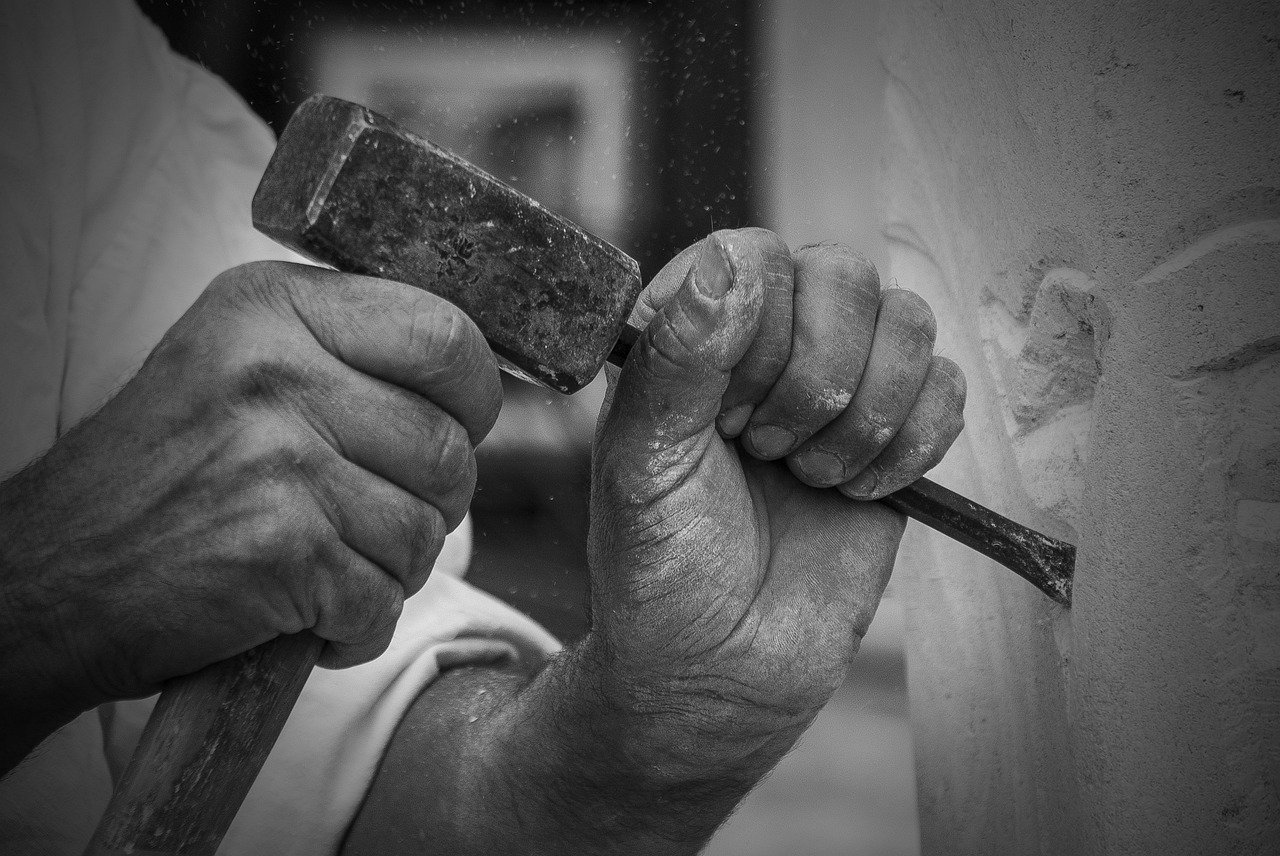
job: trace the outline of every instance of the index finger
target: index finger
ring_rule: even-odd
[[[722,242],[729,242],[740,248],[735,278],[752,277],[762,282],[764,298],[761,320],[755,339],[731,373],[729,384],[723,396],[717,425],[722,435],[733,438],[741,432],[757,403],[764,398],[786,365],[791,351],[793,270],[791,254],[783,240],[770,230],[753,227],[716,232]],[[652,318],[676,293],[699,256],[705,239],[687,248],[666,264],[643,291],[628,322],[638,329],[645,329]]]
[[[253,265],[253,276],[261,288],[283,299],[322,348],[356,370],[401,387],[427,398],[459,422],[467,431],[474,446],[491,430],[501,404],[501,387],[494,355],[476,325],[454,304],[418,288],[377,278],[347,274],[307,265],[276,262]]]

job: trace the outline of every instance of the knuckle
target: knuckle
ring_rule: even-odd
[[[701,364],[702,341],[688,334],[693,326],[683,312],[683,308],[675,304],[669,304],[661,310],[657,319],[646,330],[646,337],[657,364],[651,368],[661,369],[660,373],[676,375],[690,367],[695,367]]]
[[[720,230],[712,234],[722,241],[731,240],[735,237],[756,247],[762,254],[767,255],[778,253],[789,253],[786,242],[776,233],[768,229],[760,227],[746,227],[739,229]]]
[[[314,372],[293,359],[288,351],[277,343],[258,342],[240,349],[238,355],[227,360],[222,377],[223,392],[229,400],[236,404],[276,404],[294,397],[301,391],[314,387]]]
[[[445,522],[440,512],[425,503],[419,503],[417,508],[407,515],[409,519],[404,526],[404,541],[406,552],[406,566],[401,582],[407,595],[415,594],[426,581],[444,544],[445,536]]]
[[[503,402],[503,388],[496,361],[486,347],[480,360],[473,364],[468,380],[471,385],[466,401],[468,407],[459,411],[459,417],[467,431],[469,441],[478,444],[489,432],[497,422]]]
[[[244,263],[225,270],[220,273],[211,281],[206,289],[206,293],[212,297],[225,298],[232,298],[240,296],[252,287],[256,287],[254,270],[257,263]]]
[[[755,409],[748,423],[749,427],[767,424],[779,426],[796,434],[798,441],[803,442],[816,432],[833,423],[844,415],[855,397],[846,380],[826,374],[813,374],[806,372],[796,372],[791,375],[781,396],[772,397]]]
[[[776,246],[786,246],[785,241],[775,232],[767,228],[756,226],[750,226],[732,230],[720,230],[724,233],[741,235],[761,244],[772,244]]]
[[[466,395],[450,395],[451,400],[456,400],[456,414],[477,442],[486,435],[496,421],[502,405],[502,389],[496,361],[483,335],[472,319],[452,303],[425,293],[415,302],[408,330],[408,347],[414,370],[425,384],[449,393],[465,386]]]
[[[307,583],[305,597],[305,608],[313,615],[313,623],[317,633],[327,639],[335,641],[347,641],[350,637],[350,615],[344,609],[348,584],[344,577],[346,569],[341,563],[315,569]]]
[[[247,514],[240,516],[241,536],[246,549],[281,560],[300,562],[315,558],[308,551],[314,550],[320,532],[322,516],[316,507],[312,488],[328,465],[328,455],[320,443],[308,443],[290,431],[265,420],[259,420],[241,430],[226,454],[233,458],[233,469],[236,481],[245,486]]]
[[[764,667],[741,669],[736,674],[702,675],[694,683],[684,687],[685,692],[698,700],[702,711],[708,715],[708,724],[739,720],[746,711],[787,720],[806,719],[825,704],[845,680],[847,662],[842,658],[819,658],[801,654],[793,658],[785,671]]]
[[[309,483],[315,483],[329,467],[329,461],[333,455],[332,448],[315,438],[309,440],[297,439],[290,444],[290,456],[288,463],[294,471]]]
[[[726,401],[742,401],[746,403],[755,403],[762,399],[785,369],[788,355],[775,353],[751,354],[734,368],[730,386],[725,395]]]
[[[854,397],[854,393],[846,383],[834,378],[828,379],[815,378],[806,385],[806,398],[809,404],[810,411],[817,420],[826,423],[835,419],[848,408]]]
[[[847,663],[844,659],[831,658],[811,664],[801,672],[806,680],[794,684],[790,689],[790,698],[786,700],[792,708],[803,710],[812,710],[822,707],[843,684],[847,676]]]
[[[302,592],[309,592],[314,585],[317,577],[330,576],[342,568],[348,550],[331,528],[322,529],[319,525],[302,524],[297,527],[292,542],[281,547],[290,563],[286,566],[295,568],[294,585]]]
[[[312,586],[317,603],[318,618],[317,627],[325,637],[331,640],[364,647],[384,636],[388,639],[403,608],[403,591],[396,581],[377,570],[348,562],[343,566],[336,567],[323,574],[318,574]]]
[[[963,419],[957,414],[948,412],[926,425],[908,424],[900,434],[901,443],[894,441],[898,452],[894,469],[905,473],[904,480],[912,480],[940,463],[963,428]]]
[[[296,508],[296,499],[285,486],[276,481],[258,487],[255,491],[255,505],[253,513],[247,516],[237,537],[247,553],[259,562],[266,561],[293,569],[310,566],[320,558],[320,540],[305,514]]]
[[[450,374],[465,369],[473,357],[476,339],[482,337],[472,321],[455,304],[422,292],[413,303],[408,331],[408,348],[415,359],[419,360],[426,371]]]
[[[967,396],[967,380],[964,372],[958,364],[948,358],[940,356],[934,356],[931,371],[937,373],[950,393],[953,400],[954,406],[962,410]]]
[[[268,577],[282,601],[280,632],[289,633],[315,627],[324,615],[324,599],[321,594],[325,589],[323,565],[316,562],[291,564],[277,560],[262,576]]]
[[[476,462],[468,434],[456,420],[445,418],[437,435],[428,446],[426,465],[430,482],[434,487],[434,491],[442,496],[451,496],[455,494],[465,494],[464,502],[469,497],[476,478]]]
[[[878,292],[880,288],[880,280],[878,272],[873,263],[865,255],[843,246],[839,258],[841,273],[845,280],[867,287],[874,291]]]
[[[879,292],[880,281],[877,269],[867,256],[840,242],[823,242],[801,246],[793,255],[798,265],[826,268],[838,280]]]
[[[353,617],[355,628],[361,639],[376,643],[384,639],[388,642],[403,609],[404,592],[400,585],[384,574],[377,579],[362,585],[348,587],[352,598],[344,606]]]
[[[288,532],[281,515],[277,510],[265,510],[253,515],[242,524],[236,538],[237,542],[242,548],[241,552],[250,557],[275,557],[283,544],[289,543]]]
[[[294,278],[293,266],[280,261],[254,261],[235,266],[221,273],[210,283],[209,292],[233,303],[265,303],[287,292]]]
[[[318,463],[318,452],[288,427],[273,419],[256,418],[247,421],[235,435],[234,445],[230,452],[236,462],[248,472],[249,477],[260,480],[262,476],[281,476],[288,470],[304,464],[311,465]],[[263,485],[279,483],[274,478],[259,481]]]
[[[942,433],[938,432],[921,438],[919,442],[910,446],[905,452],[903,461],[898,468],[911,471],[911,475],[929,470],[942,460],[949,446],[949,442]]]
[[[941,432],[942,443],[938,444],[942,447],[942,454],[944,454],[949,447],[962,433],[965,426],[965,421],[962,413],[952,411],[945,420]]]
[[[884,448],[899,432],[901,426],[893,424],[884,414],[874,409],[865,409],[859,408],[852,421],[851,431],[858,449],[865,451],[874,451]]]
[[[915,467],[916,472],[912,473],[908,480],[914,480],[914,476],[925,473],[941,463],[950,447],[950,440],[930,444],[926,447]]]
[[[905,331],[913,332],[918,342],[927,344],[930,350],[936,337],[937,329],[936,319],[930,306],[923,298],[914,292],[903,288],[894,288],[884,291],[881,300],[881,311],[889,314],[897,325]]]

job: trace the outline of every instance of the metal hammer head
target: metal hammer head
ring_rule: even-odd
[[[252,202],[253,223],[259,230],[310,258],[343,271],[381,277],[423,288],[456,304],[476,322],[506,370],[566,394],[578,390],[596,375],[613,347],[643,284],[635,260],[469,163],[359,105],[326,96],[312,96],[298,108],[284,131]]]

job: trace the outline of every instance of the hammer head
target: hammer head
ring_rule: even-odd
[[[403,129],[367,108],[331,97],[313,95],[298,108],[282,135],[252,202],[253,223],[259,230],[311,259],[343,271],[392,279],[427,290],[463,308],[485,335],[504,370],[567,394],[590,382],[608,356],[642,287],[637,263],[627,255],[464,160]]]

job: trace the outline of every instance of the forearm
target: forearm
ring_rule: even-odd
[[[701,691],[680,693],[620,688],[615,678],[623,672],[601,661],[588,641],[564,653],[533,678],[487,669],[460,669],[443,676],[414,706],[398,731],[346,843],[345,854],[450,852],[459,854],[530,853],[688,854],[697,852],[747,791],[791,744],[808,721],[807,714],[779,729],[776,711],[763,714],[758,731],[735,715],[732,724],[719,720],[737,706]]]
[[[34,651],[10,647],[11,634],[0,630],[0,649],[5,652],[0,658],[0,686],[4,687],[0,704],[0,778],[8,774],[48,736],[77,716],[83,709],[67,699],[58,686],[46,681],[46,673]]]
[[[39,572],[16,554],[18,537],[12,499],[17,479],[0,484],[0,777],[13,768],[47,736],[93,704],[66,667],[65,623],[60,615],[66,604],[46,586],[32,584]]]

